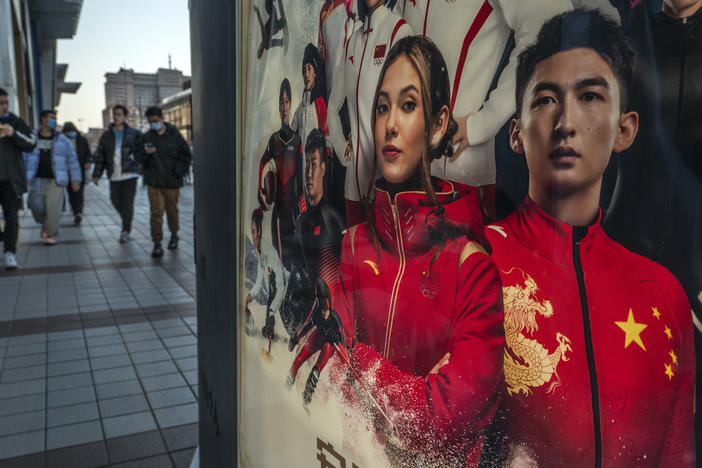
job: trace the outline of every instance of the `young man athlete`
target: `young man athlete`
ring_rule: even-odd
[[[609,238],[600,227],[599,197],[603,174],[612,152],[618,153],[631,146],[638,129],[638,114],[627,110],[627,91],[632,75],[633,53],[618,25],[596,12],[577,10],[551,18],[541,29],[536,43],[519,55],[516,90],[518,117],[511,123],[510,144],[515,151],[525,155],[529,173],[529,194],[516,213],[485,229],[503,282],[506,342],[504,360],[506,391],[502,402],[503,434],[512,463],[536,462],[540,466],[693,466],[696,455],[693,440],[693,393],[695,362],[690,308],[680,284],[664,267],[629,251]]]

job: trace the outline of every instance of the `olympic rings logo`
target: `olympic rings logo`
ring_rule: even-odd
[[[382,58],[377,58],[379,59],[374,59],[374,64],[377,65],[381,65],[383,63],[384,59]]]
[[[420,285],[420,290],[422,294],[422,296],[426,298],[433,299],[435,296],[435,291],[430,288],[424,285]]]

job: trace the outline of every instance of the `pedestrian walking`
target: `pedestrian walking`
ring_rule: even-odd
[[[84,175],[91,166],[91,151],[87,139],[81,134],[73,123],[69,121],[64,123],[62,131],[69,139],[75,152],[76,152],[81,170],[80,190],[74,191],[69,187],[67,190],[69,201],[74,217],[74,223],[79,226],[82,220],[84,203],[84,187],[88,175]]]
[[[163,256],[163,250],[161,244],[163,237],[163,215],[165,211],[171,236],[167,249],[172,250],[178,247],[178,233],[179,229],[178,206],[179,191],[183,184],[183,179],[188,172],[192,157],[189,146],[176,127],[163,121],[161,108],[154,106],[147,109],[145,114],[150,126],[143,139],[143,151],[138,154],[144,171],[144,184],[148,186],[148,194],[150,206],[150,222],[151,234],[154,246],[151,256],[155,258]]]
[[[122,222],[122,228],[119,239],[120,244],[128,242],[132,224],[135,197],[139,172],[137,158],[142,149],[142,140],[143,136],[140,131],[129,126],[126,121],[128,112],[125,106],[115,105],[112,111],[113,121],[103,133],[100,138],[95,156],[93,175],[93,182],[97,185],[105,169],[110,180],[110,197],[113,205],[120,215]]]
[[[45,110],[40,113],[40,127],[34,131],[38,142],[33,151],[24,154],[29,192],[27,203],[36,222],[42,225],[41,235],[46,245],[55,245],[64,201],[64,187],[70,184],[72,190],[76,191],[80,189],[81,171],[77,156],[68,138],[61,133],[56,131],[56,113],[52,110]]]
[[[4,247],[3,259],[5,270],[15,270],[18,266],[15,256],[18,231],[18,212],[20,204],[21,195],[27,191],[27,176],[22,153],[34,150],[36,143],[36,139],[30,128],[23,119],[9,111],[9,100],[7,91],[0,87],[0,203],[2,207],[5,224],[5,230],[2,236]]]

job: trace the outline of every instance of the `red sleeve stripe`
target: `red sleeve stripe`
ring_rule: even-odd
[[[406,22],[404,19],[400,19],[396,24],[393,30],[388,48],[388,52],[391,47],[392,47],[394,40],[395,36],[399,29],[402,25],[406,24]]]

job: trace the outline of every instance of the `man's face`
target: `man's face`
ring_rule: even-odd
[[[306,186],[312,206],[316,206],[321,200],[324,194],[324,176],[326,168],[326,164],[322,160],[319,149],[315,149],[312,153],[307,153],[306,158],[306,167],[305,171],[306,177]]]
[[[49,113],[40,118],[40,123],[44,126],[48,126],[49,121],[52,119],[56,120],[56,114],[54,113]]]
[[[383,4],[385,0],[365,0],[367,5],[368,9],[372,11],[376,9],[379,6]]]
[[[162,117],[155,115],[150,115],[152,116],[147,116],[147,121],[150,123],[155,123],[162,122]]]
[[[287,91],[283,91],[282,96],[279,103],[279,111],[282,125],[285,126],[289,125],[290,119],[290,111],[291,105],[290,98],[288,95]]]
[[[311,63],[307,63],[303,65],[302,72],[303,80],[304,82],[305,90],[310,91],[314,90],[316,78],[316,73]]]
[[[251,224],[251,235],[254,245],[258,252],[262,251],[261,250],[261,233],[256,224],[252,219]]]
[[[0,95],[0,115],[4,115],[8,113],[9,109],[9,100],[8,96]]]
[[[114,109],[113,110],[113,123],[116,125],[121,125],[124,123],[125,117],[122,109],[120,108],[116,108]]]
[[[529,192],[532,197],[545,194],[552,197],[557,193],[567,194],[590,189],[598,195],[602,177],[612,152],[619,152],[629,147],[636,133],[638,117],[634,112],[621,114],[618,82],[609,64],[593,49],[579,48],[558,53],[538,63],[526,87],[521,109],[521,118],[513,121],[510,131],[510,144],[516,152],[525,154],[529,172]]]
[[[663,0],[663,9],[667,11],[679,12],[683,13],[684,16],[688,16],[694,13],[702,4],[702,0]]]

